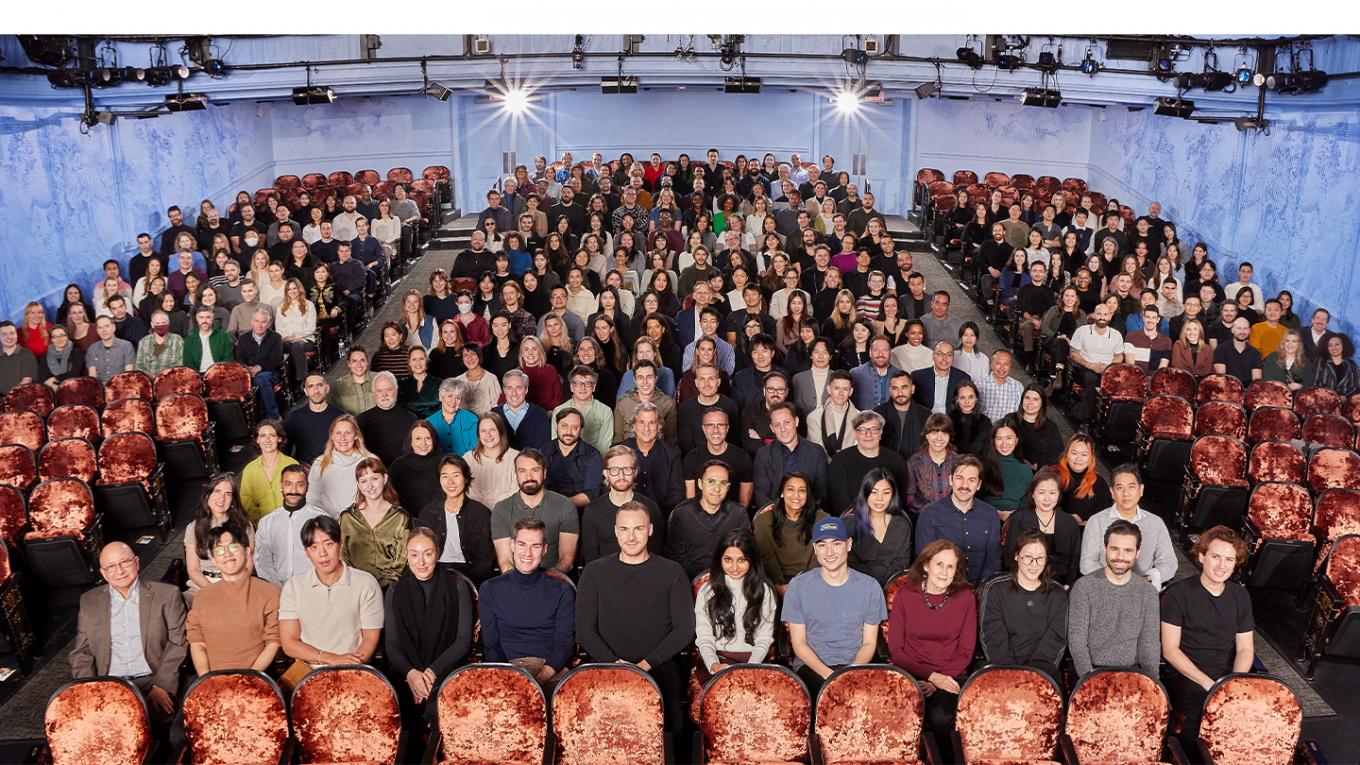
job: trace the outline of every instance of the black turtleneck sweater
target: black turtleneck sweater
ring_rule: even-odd
[[[543,657],[548,665],[560,671],[565,668],[575,648],[573,633],[575,626],[575,594],[570,584],[563,579],[547,575],[541,568],[526,575],[511,567],[509,572],[488,580],[480,587],[478,604],[486,662],[503,662],[522,657]]]

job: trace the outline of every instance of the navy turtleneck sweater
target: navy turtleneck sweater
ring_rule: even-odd
[[[522,657],[543,657],[548,665],[559,671],[564,669],[575,649],[575,592],[569,583],[547,575],[540,569],[526,575],[511,567],[509,572],[488,580],[481,586],[479,594],[479,611],[486,662],[503,662]]]

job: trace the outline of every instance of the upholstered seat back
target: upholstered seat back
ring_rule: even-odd
[[[1303,715],[1299,701],[1292,691],[1280,681],[1267,675],[1247,674],[1232,674],[1220,679],[1211,689],[1205,701],[1199,736],[1217,765],[1287,765],[1294,761],[1294,753],[1300,734]]]
[[[312,671],[300,681],[294,690],[291,702],[292,719],[303,763],[382,763],[388,765],[395,762],[401,730],[398,702],[392,686],[377,670],[367,666],[328,666]]]
[[[1211,401],[1225,401],[1241,405],[1245,403],[1245,391],[1243,383],[1236,377],[1225,374],[1210,374],[1202,379],[1197,387],[1196,402],[1198,406]]]
[[[45,481],[34,489],[29,499],[29,516],[31,528],[28,536],[37,538],[59,536],[79,536],[93,523],[95,514],[93,498],[87,484],[72,477]]]
[[[116,678],[91,678],[71,682],[59,689],[48,703],[45,715],[45,731],[53,765],[91,765],[97,763],[141,763],[153,748],[153,741],[146,704],[142,696],[130,682]]]
[[[1245,398],[1245,407],[1254,412],[1257,408],[1267,406],[1272,407],[1293,408],[1293,393],[1283,382],[1262,379],[1253,381],[1246,389]]]
[[[161,400],[157,407],[155,418],[158,440],[167,442],[191,440],[201,440],[209,424],[209,415],[205,401],[196,394],[173,394]]]
[[[60,383],[55,395],[55,402],[58,406],[65,405],[81,405],[90,407],[96,410],[102,409],[105,402],[105,391],[100,382],[95,378],[84,376],[70,378]]]
[[[1142,401],[1146,396],[1146,373],[1134,364],[1121,364],[1109,365],[1101,376],[1100,383],[1100,393],[1111,400],[1130,401]]]
[[[1149,395],[1172,395],[1188,400],[1193,400],[1195,396],[1197,385],[1195,377],[1189,371],[1173,367],[1164,367],[1154,372],[1149,381]]]
[[[22,445],[31,450],[38,451],[46,440],[46,425],[42,417],[34,412],[27,410],[19,410],[0,414],[0,444],[17,444]]]
[[[974,673],[960,690],[955,727],[963,750],[957,753],[965,763],[988,759],[1043,760],[1055,757],[1062,720],[1062,700],[1060,691],[1051,679],[1037,671],[1018,667],[989,667]]]
[[[105,384],[105,395],[106,401],[111,402],[121,399],[136,398],[151,401],[154,396],[154,384],[152,378],[144,372],[134,370],[117,373]]]
[[[1308,468],[1308,483],[1315,492],[1321,492],[1333,488],[1360,489],[1360,454],[1347,449],[1336,449],[1326,448],[1315,452],[1310,458]]]
[[[1167,694],[1158,681],[1140,672],[1117,670],[1102,670],[1082,678],[1075,687],[1068,703],[1065,730],[1080,761],[1091,763],[1116,762],[1155,762],[1161,759],[1164,738],[1168,729],[1169,705]]]
[[[800,679],[788,669],[769,665],[737,665],[723,670],[710,679],[704,690],[700,715],[700,729],[704,735],[704,762],[807,762],[810,713],[809,693]]]
[[[1192,446],[1189,469],[1194,477],[1204,484],[1214,486],[1248,486],[1245,479],[1247,458],[1245,446],[1241,441],[1224,436],[1211,435],[1198,438]]]
[[[1297,414],[1290,409],[1272,406],[1262,406],[1251,410],[1247,433],[1248,440],[1254,443],[1265,441],[1289,441],[1299,438],[1301,434],[1301,422]]]
[[[106,407],[101,416],[101,421],[104,437],[107,438],[117,433],[128,432],[138,432],[153,436],[156,432],[153,408],[149,401],[137,398],[126,398],[112,401]]]
[[[508,665],[473,665],[461,667],[449,674],[438,691],[438,722],[443,759],[455,762],[474,760],[511,763],[540,763],[548,740],[546,699],[539,684],[526,670]]]
[[[554,690],[552,704],[552,722],[559,765],[594,765],[600,763],[625,763],[641,765],[659,765],[665,759],[664,721],[660,691],[653,679],[635,667],[617,664],[584,664],[570,671]]]
[[[28,383],[19,385],[10,390],[5,399],[5,407],[7,411],[32,411],[45,419],[56,405],[53,393],[44,383]]]
[[[1140,414],[1140,428],[1149,438],[1187,441],[1193,438],[1194,411],[1187,400],[1172,395],[1159,395],[1148,398]]]
[[[97,463],[95,449],[89,441],[81,438],[64,438],[47,443],[39,454],[38,476],[41,481],[57,478],[74,478],[88,483],[93,482],[97,473]]]
[[[48,438],[53,441],[66,438],[78,438],[90,441],[97,441],[103,438],[99,412],[93,407],[81,404],[64,404],[55,408],[48,418]]]
[[[837,671],[826,682],[817,697],[814,734],[824,762],[850,763],[869,762],[913,763],[919,760],[924,703],[920,689],[910,675],[894,666],[850,666]]]
[[[1260,533],[1262,539],[1274,539],[1296,541],[1312,541],[1311,531],[1313,512],[1313,505],[1307,488],[1295,483],[1269,482],[1257,485],[1251,493],[1248,506],[1248,516],[1255,527]]]
[[[27,504],[23,493],[14,487],[0,485],[0,541],[11,546],[15,545],[19,537],[19,533],[27,523]]]
[[[1324,545],[1346,534],[1360,534],[1360,491],[1343,489],[1329,489],[1319,495],[1316,503],[1314,524],[1317,529],[1320,540]]]
[[[206,390],[205,398],[209,401],[245,401],[251,396],[251,376],[245,365],[235,362],[225,362],[212,365],[204,374],[204,383]]]
[[[1337,414],[1316,414],[1310,416],[1304,421],[1302,439],[1310,443],[1320,444],[1329,448],[1350,449],[1355,443],[1355,428],[1347,419]]]
[[[204,390],[202,378],[197,371],[188,367],[181,366],[166,369],[160,372],[155,378],[153,386],[155,400],[160,401],[172,395],[189,393],[201,396]]]
[[[1330,545],[1323,557],[1323,576],[1329,581],[1346,604],[1352,606],[1360,606],[1360,535],[1348,534],[1339,537]]]
[[[1264,441],[1257,444],[1251,449],[1248,466],[1248,476],[1250,480],[1257,483],[1274,481],[1279,482],[1302,483],[1306,480],[1307,464],[1303,453],[1291,443],[1279,441]]]
[[[289,736],[289,724],[282,694],[272,679],[262,673],[249,670],[219,670],[201,676],[188,688],[183,703],[184,728],[192,763],[278,763],[283,753]]]
[[[1318,387],[1308,387],[1295,391],[1294,402],[1294,409],[1300,417],[1305,419],[1315,414],[1332,414],[1340,412],[1342,404],[1341,397],[1331,389]]]
[[[1247,419],[1246,410],[1238,404],[1222,401],[1209,401],[1198,408],[1195,415],[1194,434],[1198,436],[1209,435],[1221,435],[1240,440],[1246,439]]]
[[[37,480],[37,466],[34,452],[25,446],[14,444],[0,445],[0,485],[10,486],[25,492]]]
[[[108,438],[101,446],[98,453],[99,475],[98,483],[102,485],[116,485],[132,483],[145,483],[156,469],[158,462],[155,444],[150,437],[142,433],[126,432],[116,434]]]

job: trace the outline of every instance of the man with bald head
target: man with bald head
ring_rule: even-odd
[[[131,547],[121,542],[112,542],[102,549],[99,558],[100,571],[108,585],[88,590],[81,596],[76,639],[69,655],[73,679],[97,676],[113,676],[127,678],[143,692],[156,719],[168,719],[174,712],[179,670],[187,654],[185,631],[186,609],[178,589],[171,585],[141,580],[139,576],[139,560]]]

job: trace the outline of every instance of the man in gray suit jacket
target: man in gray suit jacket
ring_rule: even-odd
[[[129,545],[114,541],[104,547],[99,557],[100,569],[108,584],[87,591],[81,596],[77,636],[69,656],[73,679],[108,675],[128,678],[145,694],[154,716],[160,719],[168,718],[174,713],[179,671],[187,652],[185,629],[186,611],[180,591],[171,585],[139,580],[139,560]]]

